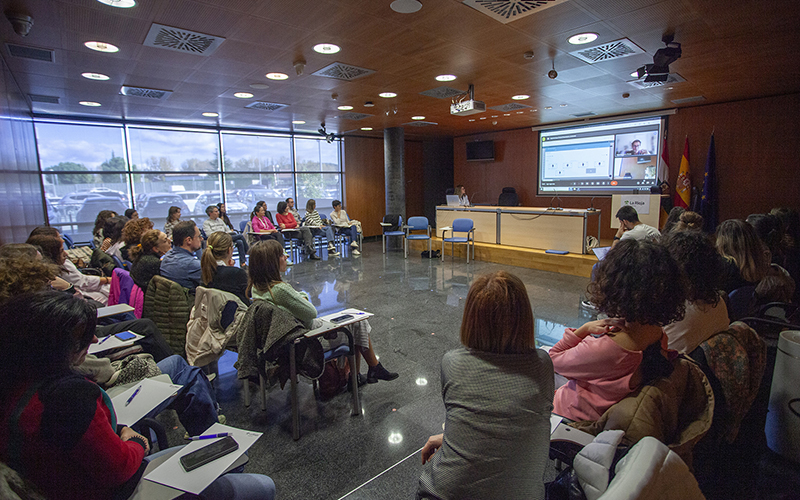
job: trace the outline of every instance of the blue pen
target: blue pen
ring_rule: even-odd
[[[126,408],[128,406],[140,391],[142,386],[140,385],[128,399],[125,404]]]
[[[108,335],[98,342],[98,346],[99,345],[103,343],[113,336],[114,335]]]
[[[230,435],[230,433],[226,432],[222,432],[224,433],[221,433],[205,435],[189,437],[188,439],[191,441],[200,440],[219,438],[222,437],[226,437]]]

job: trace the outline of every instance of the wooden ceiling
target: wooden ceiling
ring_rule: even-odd
[[[572,115],[590,112],[603,116],[681,107],[672,101],[700,96],[705,104],[800,91],[800,59],[794,38],[800,34],[800,11],[795,0],[746,1],[730,0],[567,0],[505,25],[457,0],[422,0],[423,8],[412,15],[391,11],[389,0],[141,0],[131,9],[114,8],[92,0],[2,0],[3,11],[25,12],[35,19],[29,37],[18,37],[7,20],[0,21],[3,57],[24,93],[59,97],[59,104],[30,103],[33,113],[278,130],[315,131],[323,120],[330,132],[381,135],[383,129],[409,123],[416,114],[437,125],[405,128],[407,135],[453,136],[576,120]],[[672,32],[684,55],[669,68],[686,81],[642,90],[629,84],[631,71],[651,61],[664,32]],[[210,57],[142,46],[153,23],[226,38]],[[627,37],[645,53],[590,65],[567,53],[582,48],[566,43],[569,36],[582,32],[596,32],[600,37],[588,47]],[[450,116],[449,101],[419,94],[443,85],[463,90],[473,83],[476,97],[489,107],[518,102],[531,107],[504,113],[492,110],[468,117]],[[336,61],[376,71],[372,74],[349,82],[310,74]],[[6,43],[54,50],[55,62],[42,62],[10,56]],[[173,91],[165,101],[118,95],[122,84]],[[116,44],[120,52],[108,54],[88,50],[82,43],[92,40]],[[289,105],[275,112],[244,108],[255,99]],[[374,115],[357,121],[340,118],[339,105],[353,105],[353,112]],[[318,55],[311,47],[322,42],[338,44],[342,51],[333,55]],[[91,81],[80,76],[84,71],[108,74],[108,81]],[[266,72],[288,73],[288,81],[268,81]],[[306,62],[303,74],[297,77],[292,63],[302,58]],[[456,81],[443,83],[433,79],[440,74],[456,74]],[[235,91],[253,92],[254,99],[245,100],[232,97]],[[78,104],[85,100],[101,102],[101,107],[91,109]],[[389,90],[398,97],[386,100],[377,94]],[[556,80],[546,76],[553,64],[558,72]],[[531,95],[526,101],[511,101],[516,94]],[[219,118],[203,117],[202,112],[219,112]],[[250,84],[268,84],[268,89],[252,89]],[[292,125],[291,120],[306,120],[306,125]],[[522,57],[526,51],[534,51],[534,59]],[[373,127],[373,132],[361,132],[360,127]]]

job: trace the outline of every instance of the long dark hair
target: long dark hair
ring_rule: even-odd
[[[227,226],[231,229],[235,229],[232,224],[227,214],[227,205],[225,212],[222,211],[222,207],[226,204],[221,202],[217,204],[218,210],[219,208],[220,217]]]
[[[248,271],[249,282],[248,289],[252,295],[252,288],[261,293],[268,292],[271,294],[271,287],[275,283],[281,282],[280,258],[284,251],[282,246],[275,240],[267,240],[258,242],[251,247]]]

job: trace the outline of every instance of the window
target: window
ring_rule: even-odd
[[[129,127],[132,169],[137,171],[186,172],[194,172],[198,171],[215,172],[219,170],[218,162],[219,150],[218,136],[215,132],[193,131],[180,131]]]
[[[335,172],[340,171],[339,152],[340,142],[336,141],[329,143],[324,140],[295,138],[296,162],[297,170],[309,172]]]
[[[224,133],[222,134],[225,172],[292,172],[291,137],[264,136]]]

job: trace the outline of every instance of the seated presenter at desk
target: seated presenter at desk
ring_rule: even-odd
[[[467,295],[461,327],[461,347],[447,352],[442,360],[441,381],[446,414],[444,433],[430,437],[422,450],[423,467],[416,498],[435,499],[541,499],[545,498],[543,475],[548,460],[552,396],[554,388],[553,366],[547,354],[535,348],[534,323],[530,301],[524,285],[519,278],[504,270],[476,278]]]
[[[90,344],[98,341],[95,335],[96,311],[86,302],[58,292],[42,292],[14,297],[0,311],[0,433],[3,445],[0,449],[0,459],[40,489],[46,498],[71,500],[128,498],[141,478],[147,463],[143,460],[149,451],[148,439],[127,427],[118,427],[112,402],[100,387],[74,372],[71,367],[84,361]],[[267,476],[229,474],[219,478],[201,494],[201,498],[274,498],[274,484]]]
[[[678,354],[674,351],[667,351],[667,338],[663,326],[684,318],[686,287],[680,267],[664,246],[649,240],[625,239],[612,248],[596,268],[596,275],[588,288],[588,298],[599,311],[606,314],[608,318],[586,323],[577,329],[567,328],[562,338],[549,352],[556,372],[569,380],[555,392],[553,413],[578,421],[595,421],[609,408],[640,387],[659,377],[669,375],[672,370],[671,360]]]
[[[292,314],[296,318],[309,330],[321,327],[323,322],[317,318],[317,312],[306,293],[297,291],[288,283],[281,280],[286,270],[286,257],[281,246],[275,240],[256,243],[251,249],[249,270],[250,284],[250,292],[253,299],[259,299],[268,301]],[[368,383],[376,383],[380,380],[395,380],[399,374],[390,372],[378,361],[370,337],[371,327],[366,319],[348,326],[353,335],[355,346],[369,366],[366,379],[358,373],[359,384]],[[330,341],[322,338],[323,347],[327,350],[347,342],[341,333],[338,338]],[[356,355],[356,371],[360,369],[360,357]]]
[[[454,190],[455,194],[459,197],[459,205],[468,207],[470,206],[470,202],[467,195],[465,186],[461,185],[456,185]]]

